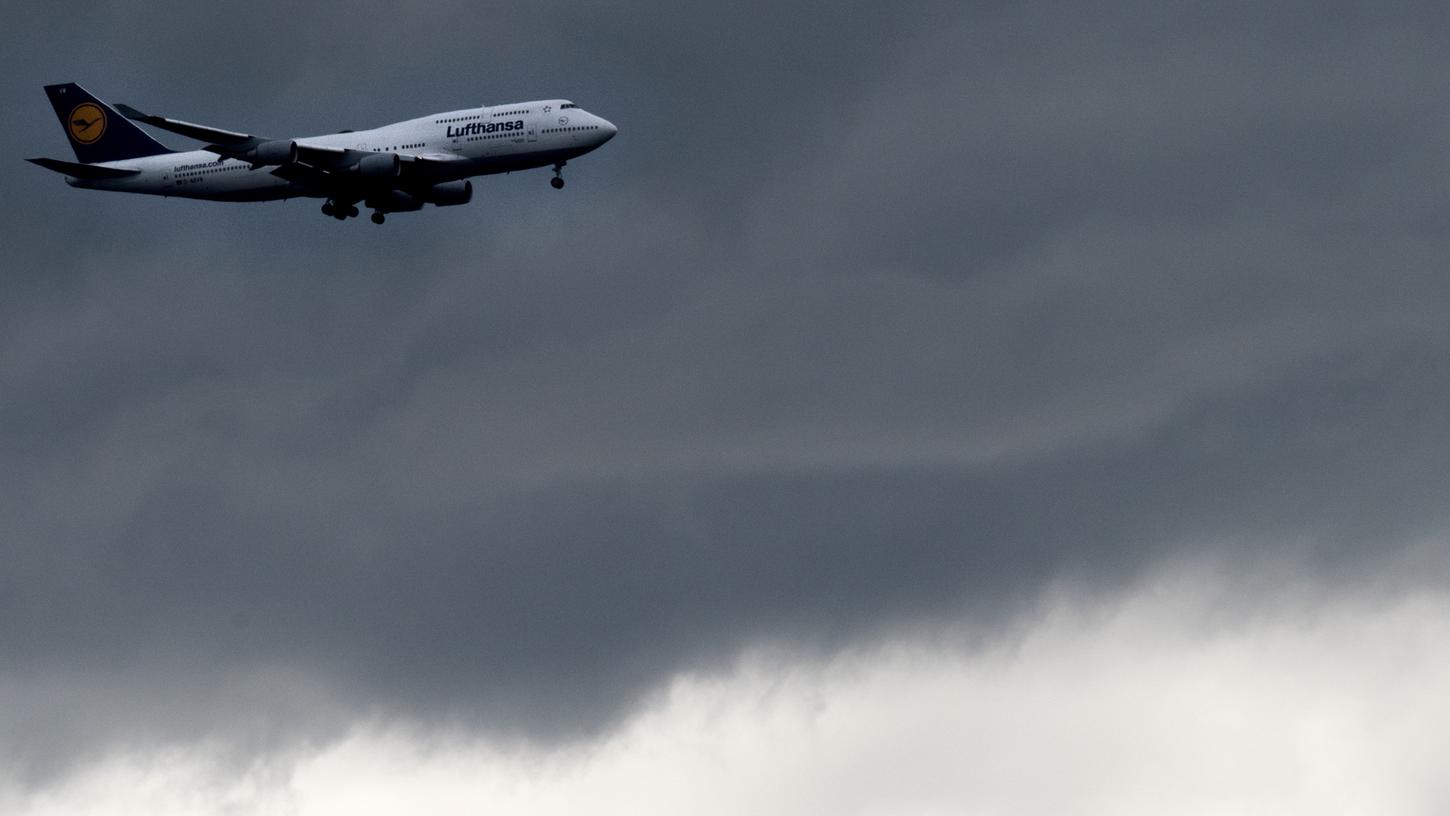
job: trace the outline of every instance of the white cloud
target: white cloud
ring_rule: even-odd
[[[813,665],[764,654],[747,655],[725,676],[677,676],[641,714],[600,741],[548,752],[376,725],[358,727],[348,739],[238,773],[203,749],[113,758],[43,791],[0,795],[4,812],[36,816],[126,812],[264,814],[522,813],[861,814],[1016,813],[1426,813],[1450,806],[1450,791],[1437,760],[1450,755],[1450,697],[1450,592],[1346,597],[1287,587],[1239,612],[1241,587],[1191,571],[1144,583],[1112,604],[1060,598],[1010,636],[968,646],[955,634],[896,641]]]

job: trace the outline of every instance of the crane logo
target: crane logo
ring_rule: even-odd
[[[91,144],[100,139],[106,128],[107,121],[106,116],[102,108],[96,104],[88,102],[79,105],[72,110],[67,120],[67,129],[70,136],[77,143],[87,145]]]

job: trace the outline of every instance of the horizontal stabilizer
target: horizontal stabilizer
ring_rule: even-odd
[[[219,146],[230,147],[249,146],[264,140],[250,135],[146,114],[128,105],[118,103],[113,107],[128,118],[149,125],[195,139],[212,143]]]
[[[26,160],[45,168],[74,178],[89,179],[117,179],[138,175],[141,171],[137,169],[117,168],[69,162],[48,158],[33,158]]]

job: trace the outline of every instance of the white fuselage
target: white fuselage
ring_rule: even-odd
[[[440,183],[474,176],[556,165],[595,149],[613,137],[618,130],[609,122],[564,100],[544,100],[460,110],[430,115],[371,129],[295,139],[298,145],[395,153],[406,162],[413,158],[424,159],[429,182]],[[206,150],[192,150],[103,163],[99,165],[141,171],[136,175],[119,179],[65,179],[73,187],[222,201],[260,201],[302,197],[328,197],[331,192],[274,175],[276,167],[223,158]]]

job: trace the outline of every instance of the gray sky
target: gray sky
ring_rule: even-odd
[[[364,717],[553,746],[613,734],[676,677],[722,670],[755,648],[806,661],[943,628],[966,641],[1019,623],[1050,589],[1107,599],[1184,560],[1223,565],[1226,611],[1245,614],[1284,575],[1325,596],[1397,597],[1443,583],[1450,475],[1450,285],[1445,277],[1450,171],[1446,18],[1438,5],[1143,3],[1117,5],[905,3],[825,10],[805,4],[278,5],[252,4],[239,19],[197,3],[20,5],[6,12],[2,136],[18,150],[4,173],[0,315],[0,770],[23,786],[47,786],[111,754],[209,742],[251,758],[338,739]],[[311,202],[228,205],[79,192],[20,157],[71,157],[39,86],[74,79],[105,99],[184,119],[278,136],[319,134],[479,103],[566,96],[621,127],[609,146],[570,165],[562,194],[539,172],[477,180],[471,206],[397,215],[384,227],[325,219]]]

